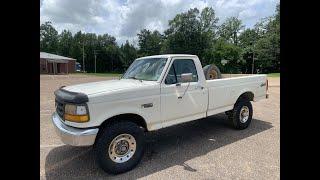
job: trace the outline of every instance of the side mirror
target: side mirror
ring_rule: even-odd
[[[193,76],[192,73],[183,73],[185,74],[181,74],[181,82],[184,82],[182,83],[187,82],[191,82],[193,80]]]

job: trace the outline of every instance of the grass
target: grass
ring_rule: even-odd
[[[269,77],[280,77],[280,73],[270,73],[266,75]]]
[[[119,77],[123,74],[115,73],[73,73],[76,74],[81,74],[90,75],[104,77]]]

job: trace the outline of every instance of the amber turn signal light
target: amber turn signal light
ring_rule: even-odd
[[[81,123],[88,122],[89,120],[89,119],[88,115],[75,115],[65,114],[64,117],[64,119],[68,121]]]

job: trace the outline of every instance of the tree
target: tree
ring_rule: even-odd
[[[57,30],[53,27],[51,22],[45,22],[45,23],[40,25],[40,51],[42,51],[50,53],[57,53],[58,43],[58,34]]]
[[[169,28],[165,32],[165,36],[166,42],[164,43],[165,47],[163,51],[167,53],[182,53],[198,55],[201,60],[207,62],[209,61],[208,57],[205,53],[212,47],[214,40],[216,28],[217,28],[216,23],[218,22],[218,18],[215,17],[215,11],[211,8],[204,8],[200,14],[199,10],[197,8],[193,8],[184,13],[177,14],[173,19],[169,21]]]
[[[83,57],[82,50],[84,42],[84,34],[80,31],[78,31],[78,32],[74,34],[71,46],[70,47],[70,57],[75,58],[81,65],[83,68],[83,60],[82,62]]]
[[[198,43],[201,41],[201,25],[199,19],[198,20],[199,10],[196,8],[192,9],[191,9],[187,12],[176,15],[174,19],[169,21],[169,28],[165,33],[167,37],[168,45],[167,43],[168,48],[166,51],[169,53],[181,53],[196,54],[196,55],[200,54],[201,48]]]
[[[257,56],[256,67],[260,69],[262,73],[269,72],[279,72],[280,70],[280,6],[278,3],[276,10],[276,14],[272,17],[268,18],[268,22],[264,24],[263,29],[265,29],[265,31],[261,38],[257,41],[254,51],[256,52]]]
[[[63,56],[70,57],[71,53],[71,47],[73,42],[73,38],[72,33],[68,30],[63,30],[61,34],[59,35],[58,36],[58,42],[59,40],[58,47],[58,53]]]
[[[203,9],[200,16],[201,32],[205,33],[209,33],[212,37],[213,39],[218,27],[217,24],[219,20],[220,19],[216,17],[215,12],[212,7],[207,7]]]
[[[241,20],[235,17],[229,17],[231,18],[227,18],[227,19],[219,28],[219,29],[218,33],[220,37],[236,45],[238,44],[238,36],[240,33],[240,29],[241,31],[244,27],[242,24]]]
[[[199,56],[201,59],[203,65],[206,65],[210,63],[210,61],[213,61],[213,57],[210,53],[216,40],[216,33],[218,28],[217,24],[219,20],[215,15],[215,11],[210,7],[211,8],[207,7],[202,10],[200,17],[201,31],[201,42],[203,42],[199,44],[203,50]]]
[[[152,32],[150,30],[144,29],[137,34],[138,35],[138,39],[139,51],[140,56],[144,56],[160,54],[161,48],[162,46],[163,36],[156,30]]]
[[[71,53],[71,57],[76,58],[78,62],[82,63],[82,52],[84,48],[85,68],[87,72],[95,72],[95,62],[96,64],[96,72],[108,72],[113,71],[119,69],[120,71],[122,66],[121,59],[121,53],[117,45],[115,37],[111,36],[107,34],[99,35],[94,34],[96,33],[83,33],[80,31],[74,35],[71,47],[70,48]],[[96,63],[95,60],[95,53],[96,55]],[[116,67],[119,66],[119,68]]]
[[[107,34],[102,34],[104,35],[98,35],[97,39],[99,46],[104,47],[108,45],[112,45],[116,46],[117,45],[116,40],[116,38]]]
[[[245,30],[240,34],[238,40],[239,38],[239,46],[243,48],[250,46],[251,46],[256,43],[259,38],[259,36],[255,29],[247,29]]]
[[[247,73],[251,72],[254,55],[254,47],[257,42],[259,39],[260,38],[258,33],[256,29],[245,29],[239,36],[239,45],[242,49],[242,52],[243,64],[241,68],[242,73]]]
[[[108,64],[107,68],[108,72],[119,72],[123,71],[123,66],[121,52],[120,48],[117,46],[111,45],[109,45],[105,47],[106,59],[106,64]]]
[[[121,46],[122,57],[123,67],[125,69],[127,69],[130,65],[137,57],[137,52],[136,48],[132,45],[129,44],[128,39],[125,44]]]
[[[234,44],[226,41],[222,39],[219,39],[216,43],[211,53],[213,57],[213,61],[209,63],[213,63],[217,65],[220,69],[222,73],[240,73],[241,67],[243,63],[242,54],[242,49]],[[227,64],[223,65],[221,64],[221,60],[228,60]]]
[[[215,63],[224,73],[251,73],[252,61],[255,56],[255,73],[258,68],[262,73],[277,72],[280,70],[280,5],[278,4],[276,8],[276,12],[273,16],[264,18],[254,25],[254,27],[245,29],[240,20],[234,17],[227,18],[219,27],[217,24],[219,19],[216,17],[214,9],[210,7],[205,8],[200,12],[196,7],[187,11],[176,15],[173,19],[169,21],[169,26],[162,35],[159,31],[151,31],[143,28],[137,35],[139,48],[137,49],[127,41],[120,47],[117,45],[116,38],[107,34],[98,35],[94,33],[84,33],[80,31],[73,35],[69,30],[64,30],[59,34],[50,21],[40,25],[40,50],[51,53],[74,58],[82,65],[83,51],[84,46],[85,68],[87,72],[94,72],[95,66],[95,52],[97,53],[96,58],[97,72],[122,72],[138,57],[151,55],[168,53],[193,54],[198,56],[204,66],[211,63]],[[229,62],[224,66],[220,63],[224,59]]]

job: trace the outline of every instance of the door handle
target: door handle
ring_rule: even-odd
[[[202,90],[205,88],[202,86],[196,86],[196,89],[200,88]]]

